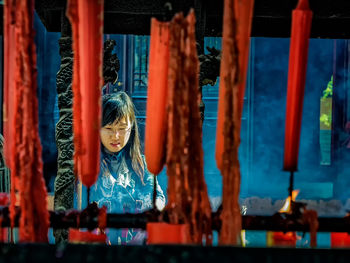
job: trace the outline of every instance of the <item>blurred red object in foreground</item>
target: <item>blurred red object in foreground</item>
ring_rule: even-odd
[[[0,242],[6,242],[8,237],[8,229],[6,228],[2,228],[2,217],[0,217]],[[9,205],[9,194],[5,193],[0,193],[0,206],[5,206]]]
[[[76,229],[70,229],[69,232],[69,242],[72,243],[100,243],[105,244],[107,241],[107,237],[105,233],[97,233],[89,231],[83,231]]]
[[[331,246],[332,248],[343,247],[350,247],[350,235],[348,233],[344,232],[345,233],[331,233]]]
[[[7,206],[9,203],[9,194],[7,193],[1,192],[0,195],[0,206]]]
[[[297,237],[295,232],[285,232],[287,233],[279,232],[267,232],[267,246],[271,247],[271,246],[290,247],[295,247],[296,245]]]
[[[187,243],[187,239],[188,225],[184,224],[177,224],[157,223],[148,223],[146,228],[148,233],[148,239],[147,243],[150,244],[185,244]]]

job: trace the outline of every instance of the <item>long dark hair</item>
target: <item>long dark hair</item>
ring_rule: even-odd
[[[116,92],[118,93],[104,95],[102,101],[103,112],[102,121],[102,127],[106,125],[112,124],[120,121],[124,117],[130,120],[132,126],[131,130],[130,137],[124,149],[125,153],[129,155],[131,162],[132,167],[135,172],[139,177],[143,185],[145,180],[143,180],[145,167],[143,161],[141,154],[141,146],[140,142],[138,126],[135,115],[135,110],[134,105],[129,96],[123,91]]]

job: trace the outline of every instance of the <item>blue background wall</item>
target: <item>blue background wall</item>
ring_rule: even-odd
[[[39,104],[39,132],[43,151],[42,152],[42,156],[44,164],[44,175],[47,182],[48,190],[53,192],[53,180],[56,175],[57,165],[57,148],[55,142],[55,126],[58,119],[57,94],[56,89],[56,75],[60,66],[60,61],[58,41],[61,33],[49,32],[48,33],[37,14],[35,13],[34,25],[36,33],[35,40],[37,55],[38,85],[37,93]]]

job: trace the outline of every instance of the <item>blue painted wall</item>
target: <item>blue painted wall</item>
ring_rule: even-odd
[[[254,49],[254,56],[251,61],[254,70],[253,103],[253,163],[251,172],[244,182],[248,184],[247,193],[242,192],[243,196],[257,195],[261,197],[284,198],[287,193],[289,174],[282,171],[284,140],[284,127],[286,100],[287,74],[289,51],[289,39],[278,39],[256,38],[251,41]],[[334,187],[337,182],[337,169],[345,164],[342,156],[333,156],[333,163],[329,166],[320,165],[319,120],[320,98],[332,75],[345,70],[344,66],[347,62],[344,56],[345,40],[310,39],[310,41],[304,103],[298,169],[295,175],[295,187],[300,189],[300,198],[316,199],[323,198],[347,198],[348,191],[341,196]],[[341,98],[343,93],[339,92],[344,86],[344,78],[339,78],[335,81],[334,92]],[[348,179],[342,183],[347,184]],[[338,99],[337,103],[343,103]]]

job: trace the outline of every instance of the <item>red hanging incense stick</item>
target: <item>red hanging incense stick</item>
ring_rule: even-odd
[[[292,12],[292,25],[290,45],[289,67],[288,76],[287,106],[286,111],[285,141],[284,156],[284,170],[293,172],[297,170],[298,154],[299,150],[302,112],[306,74],[308,47],[312,16],[312,12],[309,8],[308,0],[299,0],[298,7]]]
[[[153,18],[151,24],[150,54],[149,67],[148,88],[147,101],[145,137],[145,156],[147,163],[147,167],[150,172],[156,175],[160,173],[165,162],[166,133],[167,131],[167,119],[166,104],[167,100],[168,78],[169,50],[169,22],[160,22]]]
[[[73,109],[74,143],[75,151],[74,156],[75,170],[83,184],[89,187],[94,184],[98,176],[100,161],[100,143],[99,134],[101,118],[101,88],[103,84],[102,71],[102,49],[103,27],[103,11],[104,9],[103,0],[70,0],[68,2],[67,15],[72,23],[74,57],[73,74]]]

